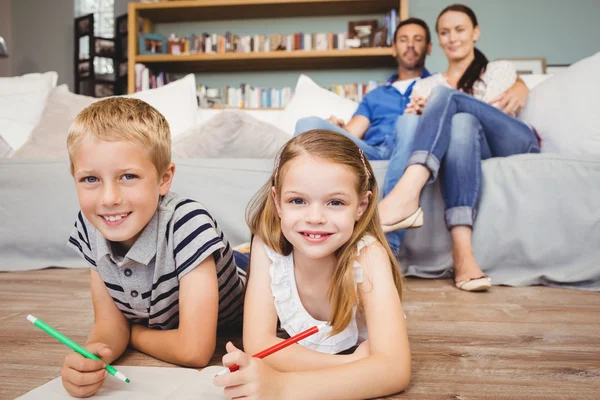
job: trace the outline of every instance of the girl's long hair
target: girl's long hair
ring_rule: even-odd
[[[357,243],[364,235],[370,235],[376,238],[385,249],[389,257],[394,281],[400,298],[402,297],[402,281],[399,264],[393,254],[381,229],[377,208],[378,188],[372,169],[366,157],[362,157],[359,148],[353,141],[341,134],[327,130],[313,130],[301,134],[287,142],[279,152],[275,168],[268,181],[251,200],[246,211],[247,222],[253,236],[258,234],[268,247],[283,255],[289,255],[293,249],[292,245],[282,233],[280,220],[271,191],[273,187],[280,198],[282,184],[290,161],[301,155],[307,154],[335,164],[343,165],[350,169],[356,177],[357,185],[357,192],[361,195],[369,191],[373,192],[367,208],[356,223],[350,239],[337,251],[337,265],[328,290],[328,297],[333,307],[331,321],[332,335],[342,332],[352,320],[354,307],[360,304],[353,277],[353,268],[357,253]]]
[[[474,50],[474,59],[465,71],[459,81],[457,87],[457,89],[471,95],[473,94],[473,85],[480,79],[488,64],[488,59],[480,50],[475,47]],[[436,31],[439,32],[438,25],[441,16],[450,11],[460,12],[466,14],[470,19],[474,28],[478,26],[478,22],[475,14],[472,9],[465,5],[459,4],[453,4],[443,9],[438,16],[436,23]]]

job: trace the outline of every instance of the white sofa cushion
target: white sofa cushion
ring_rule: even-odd
[[[321,87],[305,75],[301,75],[298,80],[294,93],[290,101],[274,122],[274,125],[290,135],[293,135],[296,123],[301,118],[314,116],[323,118],[327,118],[333,115],[348,122],[358,107],[358,103],[348,99],[343,98],[336,94],[328,90]]]
[[[180,158],[274,158],[277,152],[291,137],[272,124],[265,122],[242,110],[227,110],[218,113],[212,118],[206,122],[173,139],[172,156]]]
[[[15,152],[26,142],[34,128],[39,121],[45,106],[47,97],[51,89],[55,87],[59,75],[55,72],[48,72],[41,74],[28,74],[18,77],[0,78],[0,136]]]
[[[572,65],[566,70],[541,83],[532,90],[525,108],[520,112],[520,118],[534,126],[542,139],[542,152],[559,153],[564,155],[600,157],[600,119],[598,115],[600,108],[600,96],[598,92],[600,85],[600,52]]]

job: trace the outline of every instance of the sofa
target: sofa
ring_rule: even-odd
[[[542,285],[600,291],[600,121],[595,114],[600,107],[597,92],[600,82],[593,72],[600,69],[600,52],[573,65],[560,75],[523,77],[532,90],[528,102],[520,117],[536,127],[542,138],[542,153],[486,160],[483,164],[483,183],[479,209],[473,233],[473,243],[476,260],[496,285]],[[310,115],[325,117],[334,114],[348,120],[358,105],[321,88],[305,76],[300,76],[292,101],[282,110],[196,110],[193,75],[166,86],[134,95],[156,106],[167,118],[173,131],[173,154],[177,169],[172,190],[201,201],[217,219],[234,246],[250,240],[244,217],[246,204],[268,177],[273,167],[276,152],[291,136],[295,120]],[[27,139],[16,149],[12,148],[0,162],[0,271],[36,269],[52,266],[67,267],[85,267],[80,258],[65,245],[78,209],[64,144],[67,126],[79,110],[97,100],[69,93],[66,87],[55,87],[55,82],[46,91],[45,101]],[[450,236],[444,225],[443,206],[438,185],[426,186],[420,199],[425,215],[425,226],[408,232],[398,255],[405,275],[426,278],[448,278],[453,277]],[[382,183],[387,161],[372,162],[378,182]],[[3,137],[3,115],[0,109],[0,137]],[[0,77],[0,106],[2,102],[2,81]],[[16,134],[7,140],[14,144]]]

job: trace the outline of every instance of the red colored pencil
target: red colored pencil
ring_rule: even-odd
[[[328,325],[326,323],[322,323],[317,326],[314,326],[306,330],[262,351],[254,355],[252,357],[261,359],[270,355],[276,352],[318,332],[326,327]],[[239,370],[239,366],[235,364],[226,369],[225,369],[216,375],[223,375],[230,372],[234,372]]]

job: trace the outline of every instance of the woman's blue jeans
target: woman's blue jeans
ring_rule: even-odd
[[[413,150],[406,165],[421,164],[430,170],[431,176],[428,183],[434,182],[439,175],[442,196],[446,207],[445,218],[448,229],[458,225],[472,226],[476,215],[476,209],[481,189],[482,171],[481,161],[493,157],[504,157],[525,153],[539,153],[540,149],[536,134],[528,125],[490,105],[462,92],[444,87],[436,87],[427,102],[415,133]]]
[[[384,179],[383,188],[383,196],[385,197],[394,187],[404,172],[408,159],[412,151],[415,132],[419,121],[419,116],[408,114],[399,117],[396,123],[393,147],[389,149],[386,145],[373,146],[354,136],[342,128],[328,121],[318,117],[309,117],[300,119],[296,125],[294,136],[313,129],[325,129],[334,131],[342,134],[348,137],[356,143],[363,151],[369,160],[389,160],[389,165]],[[386,234],[389,243],[392,248],[397,251],[405,234],[405,230],[400,230]]]

